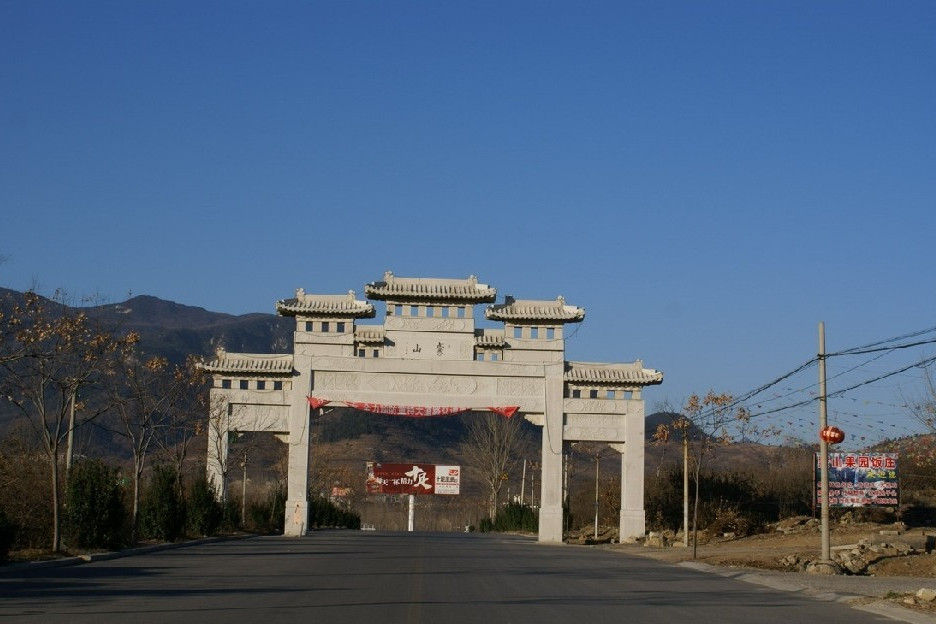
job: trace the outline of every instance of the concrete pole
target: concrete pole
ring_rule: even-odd
[[[414,532],[415,516],[415,495],[411,493],[408,497],[409,506],[408,515],[408,532]]]
[[[247,486],[247,473],[248,453],[246,448],[243,454],[243,460],[242,464],[243,468],[242,494],[241,524],[243,528],[246,524],[246,508]]]
[[[820,437],[820,498],[821,510],[820,514],[821,520],[821,560],[824,564],[830,561],[829,493],[828,450],[828,443]],[[824,322],[819,322],[819,348],[818,357],[819,379],[819,425],[820,433],[827,425],[826,361],[825,354],[825,337]]]
[[[527,461],[525,458],[523,461],[523,466],[521,482],[520,503],[522,507],[524,503],[525,491],[525,487],[526,471]]]
[[[596,467],[595,494],[595,509],[594,532],[594,537],[597,541],[598,535],[599,511],[599,470],[600,454],[597,450],[595,455]]]

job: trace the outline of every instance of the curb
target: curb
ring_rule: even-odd
[[[231,540],[245,539],[258,536],[254,534],[231,536],[218,536],[180,542],[156,544],[125,549],[117,551],[79,555],[39,561],[16,563],[0,566],[0,576],[28,570],[75,566],[91,562],[105,561],[155,552]]]
[[[933,624],[936,620],[936,614],[923,613],[891,603],[878,597],[858,594],[844,594],[828,591],[819,591],[800,584],[753,572],[722,568],[699,562],[686,561],[676,564],[682,567],[764,586],[780,591],[798,592],[812,599],[831,602],[840,602],[853,608],[877,614],[898,621],[907,622],[911,624]],[[869,599],[873,602],[862,602]]]

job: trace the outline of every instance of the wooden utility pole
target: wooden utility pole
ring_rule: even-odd
[[[824,564],[831,562],[830,551],[829,502],[828,442],[822,437],[821,432],[828,426],[827,411],[825,335],[824,323],[819,322],[819,345],[818,358],[819,380],[819,393],[820,473],[821,560]]]
[[[683,535],[683,545],[688,548],[689,542],[689,454],[688,431],[683,431]]]

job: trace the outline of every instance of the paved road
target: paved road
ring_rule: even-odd
[[[812,621],[858,624],[893,620],[835,602],[830,602],[641,557],[574,546],[544,545],[525,538],[472,534],[337,532],[317,532],[305,538],[262,537],[211,543],[67,567],[20,570],[0,576],[0,622],[67,623],[238,623],[447,624],[598,624],[626,621],[648,624],[659,622],[787,624]]]

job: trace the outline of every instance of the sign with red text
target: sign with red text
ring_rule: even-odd
[[[829,507],[895,507],[899,505],[899,486],[898,455],[891,453],[842,453],[829,453],[828,467],[829,471]],[[815,471],[817,504],[820,503],[820,456],[816,454]]]
[[[397,464],[378,462],[367,462],[366,490],[368,494],[409,494],[422,495],[426,494],[455,495],[460,494],[460,467],[413,463]]]

